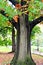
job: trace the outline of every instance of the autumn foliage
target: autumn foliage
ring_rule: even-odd
[[[16,21],[14,22],[18,22],[18,15],[17,15],[12,18]]]
[[[21,4],[17,4],[15,5],[16,9],[20,9],[21,8]]]
[[[42,1],[43,3],[43,0]]]

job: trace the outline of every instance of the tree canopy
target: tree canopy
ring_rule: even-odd
[[[14,18],[15,15],[20,15],[20,17],[23,12],[21,10],[17,9],[16,8],[11,2],[11,0],[0,0],[0,35],[1,33],[4,37],[7,33],[7,29],[8,27],[10,31],[11,30],[11,26],[12,26],[10,22],[8,21],[11,20],[13,18]],[[29,11],[28,15],[29,13],[28,18],[30,21],[34,19],[39,17],[40,15],[41,10],[43,10],[43,2],[42,2],[38,0],[33,0],[29,1],[29,2],[27,10]],[[4,11],[5,11],[6,16],[5,16],[1,14],[1,10]],[[20,4],[21,4],[21,0],[16,1]],[[21,6],[20,5],[20,7],[21,7]],[[8,16],[8,17],[7,18],[7,16]]]
[[[39,17],[41,14],[41,10],[43,10],[43,2],[39,1],[40,0],[36,0],[32,2],[31,1],[28,8],[29,12],[29,19],[32,20]]]
[[[30,1],[28,7],[28,9],[27,9],[29,12],[29,20],[32,20],[40,16],[40,12],[43,8],[43,2],[36,0],[38,1],[34,0],[36,1],[32,0],[34,1]],[[21,11],[16,9],[14,5],[13,7],[13,4],[9,4],[10,1],[9,0],[5,1],[7,0],[0,0],[0,10],[4,10],[5,12],[6,14],[7,12],[6,16],[8,15],[10,19],[11,18],[12,18],[16,15],[21,15],[23,13]],[[8,18],[7,20],[5,16],[4,18],[3,15],[0,15],[1,16],[3,17],[3,19],[4,22],[8,20]],[[19,1],[20,1],[21,0],[19,0]],[[12,14],[12,12],[13,12],[13,13]]]

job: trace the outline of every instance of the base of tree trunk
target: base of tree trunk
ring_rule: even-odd
[[[36,64],[31,57],[27,56],[26,55],[24,62],[23,60],[19,60],[13,59],[13,61],[9,64],[12,65],[36,65]]]

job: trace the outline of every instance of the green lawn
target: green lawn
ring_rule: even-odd
[[[10,46],[5,47],[7,46],[0,46],[0,52],[11,52],[12,51],[12,47]],[[36,47],[38,46],[31,46],[31,50],[33,51],[38,48]],[[43,52],[43,47],[39,47],[39,52]]]
[[[37,46],[31,46],[31,50],[33,51],[37,49]],[[39,47],[39,52],[43,52],[43,47]]]
[[[0,46],[0,52],[11,52],[12,51],[12,47],[10,46],[5,47],[7,46]]]

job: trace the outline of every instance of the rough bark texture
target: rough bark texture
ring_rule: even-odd
[[[27,53],[31,58],[31,47],[30,38],[31,34],[30,27],[30,22],[28,20],[28,14],[25,15],[25,19],[27,30]]]
[[[25,20],[25,15],[22,15],[20,18],[20,46],[19,51],[19,55],[18,59],[20,60],[24,60],[25,56],[26,58],[27,52],[27,30]]]

